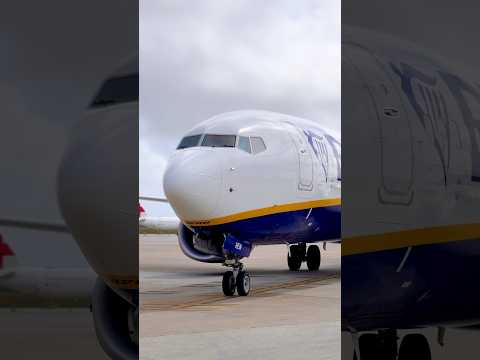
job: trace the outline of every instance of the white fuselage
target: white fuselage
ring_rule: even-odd
[[[337,199],[339,204],[341,187],[340,136],[335,132],[310,121],[282,114],[260,111],[239,111],[219,115],[205,121],[188,132],[186,137],[200,135],[195,146],[177,150],[170,159],[164,178],[164,190],[178,217],[187,225],[217,224],[275,213],[276,209],[293,204],[304,204],[304,208],[310,208],[315,201]],[[207,135],[233,135],[235,138],[233,147],[223,147],[201,146],[209,142],[204,140]],[[240,136],[250,140],[252,153],[240,148]],[[265,146],[255,153],[255,138],[261,138]]]

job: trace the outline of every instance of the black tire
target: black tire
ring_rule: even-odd
[[[359,337],[359,344],[360,356],[362,360],[381,360],[378,351],[378,347],[379,343],[377,334],[364,334]]]
[[[249,294],[251,286],[251,281],[249,273],[245,271],[240,271],[238,274],[236,282],[237,292],[239,296],[246,296]]]
[[[234,273],[231,271],[226,271],[223,276],[222,283],[222,289],[225,296],[234,296],[236,287]]]
[[[316,271],[319,269],[321,261],[321,253],[319,247],[316,245],[310,245],[307,250],[306,258],[307,266],[310,271]]]
[[[301,268],[302,260],[297,256],[296,255],[294,251],[292,251],[288,254],[287,259],[287,261],[288,267],[290,271],[297,271]]]
[[[305,243],[299,243],[301,244],[292,245],[291,248],[291,253],[295,253],[295,256],[299,257],[300,261],[302,262],[306,260],[306,256],[307,244]]]
[[[431,356],[430,347],[428,341],[424,335],[420,334],[408,334],[403,338],[400,346],[398,360],[431,360]]]

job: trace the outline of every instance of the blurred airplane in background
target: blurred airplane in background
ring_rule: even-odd
[[[2,295],[0,302],[0,306],[6,306],[10,308],[18,307],[39,307],[46,306],[50,307],[57,306],[65,307],[70,306],[89,306],[91,293],[95,284],[96,276],[92,269],[84,266],[68,267],[26,266],[18,262],[16,250],[0,234],[0,291]],[[19,252],[20,258],[23,253]]]

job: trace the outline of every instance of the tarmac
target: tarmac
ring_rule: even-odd
[[[244,261],[252,279],[252,291],[248,297],[224,297],[221,288],[221,277],[226,268],[218,264],[204,264],[189,259],[182,253],[174,236],[156,235],[142,235],[140,239],[140,359],[246,359],[340,359],[341,338],[340,333],[340,271],[341,265],[340,244],[328,244],[326,252],[322,250],[322,263],[319,271],[312,272],[305,270],[305,263],[299,272],[289,272],[286,262],[286,245],[259,246],[253,250],[251,257]]]
[[[59,308],[44,309],[32,308],[20,308],[16,309],[0,308],[1,325],[0,330],[0,351],[2,359],[37,359],[41,358],[52,359],[109,359],[100,346],[96,337],[92,316],[88,308],[65,309]]]

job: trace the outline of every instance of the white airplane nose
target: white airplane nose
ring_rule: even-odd
[[[165,195],[179,218],[185,221],[189,221],[208,220],[213,214],[217,206],[222,180],[221,163],[217,153],[211,149],[197,149],[192,149],[184,150],[174,155],[170,160],[164,175],[163,183]]]

